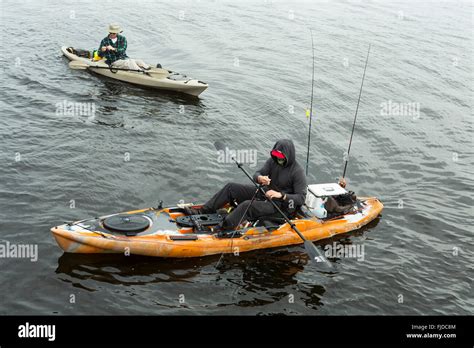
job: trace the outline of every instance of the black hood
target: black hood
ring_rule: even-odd
[[[286,139],[281,139],[276,142],[272,150],[277,150],[283,153],[285,156],[287,160],[285,167],[291,166],[295,161],[295,148],[293,143],[292,140]]]
[[[287,160],[284,166],[279,165],[273,156],[267,159],[263,167],[259,170],[257,170],[253,177],[254,181],[257,181],[259,176],[269,176],[271,180],[271,184],[270,185],[273,189],[286,194],[286,198],[280,203],[284,209],[290,212],[294,212],[298,207],[303,205],[305,201],[307,187],[306,182],[306,177],[304,171],[297,161],[296,159],[295,146],[291,140],[283,139],[276,142],[272,150],[277,150],[283,153]],[[291,202],[295,204],[290,204]]]

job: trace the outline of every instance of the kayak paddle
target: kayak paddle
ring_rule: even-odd
[[[300,232],[296,226],[276,204],[273,200],[268,198],[265,194],[265,192],[261,186],[254,181],[252,177],[243,166],[243,164],[238,162],[234,156],[232,156],[231,159],[244,173],[256,187],[263,195],[267,201],[269,201],[278,212],[290,226],[298,235],[304,242],[305,249],[311,260],[318,263],[323,262],[330,268],[332,267],[331,263],[327,260],[321,252],[313,243],[313,242],[305,238],[303,234]],[[220,141],[216,141],[214,145],[218,151],[225,151],[225,145]]]
[[[112,71],[112,72],[117,71],[125,71],[138,72],[146,74],[157,74],[168,75],[171,73],[167,70],[158,68],[154,68],[149,70],[134,69],[118,68],[101,66],[89,64],[81,61],[72,61],[68,64],[71,69],[78,70],[85,70],[89,68],[98,69],[104,69]]]

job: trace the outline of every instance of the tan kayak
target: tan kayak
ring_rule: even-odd
[[[75,50],[70,47],[64,46],[60,48],[62,52],[70,61],[80,62],[86,65],[88,70],[101,75],[114,79],[130,83],[144,87],[177,92],[184,93],[189,95],[198,96],[207,89],[208,85],[201,81],[195,79],[191,79],[168,70],[159,68],[153,68],[145,73],[133,71],[127,71],[110,69],[104,60],[94,61],[89,58],[79,56],[75,54]]]

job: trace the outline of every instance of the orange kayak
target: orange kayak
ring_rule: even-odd
[[[249,222],[237,229],[234,238],[221,238],[212,232],[212,225],[216,225],[223,217],[218,214],[186,216],[183,206],[163,208],[149,208],[78,221],[53,227],[51,231],[59,246],[67,253],[118,253],[173,258],[199,257],[224,253],[239,253],[253,250],[279,247],[303,243],[287,223],[262,221]],[[376,198],[359,198],[359,207],[350,213],[328,219],[320,219],[308,212],[299,213],[291,219],[308,240],[316,241],[358,229],[377,218],[383,209],[383,204]]]

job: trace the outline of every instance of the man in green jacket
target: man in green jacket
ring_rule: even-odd
[[[127,43],[125,36],[118,34],[122,32],[122,30],[118,24],[110,24],[108,29],[109,35],[102,40],[98,52],[99,56],[106,59],[106,63],[112,67],[136,70],[149,70],[150,66],[142,61],[130,58],[126,55]]]

